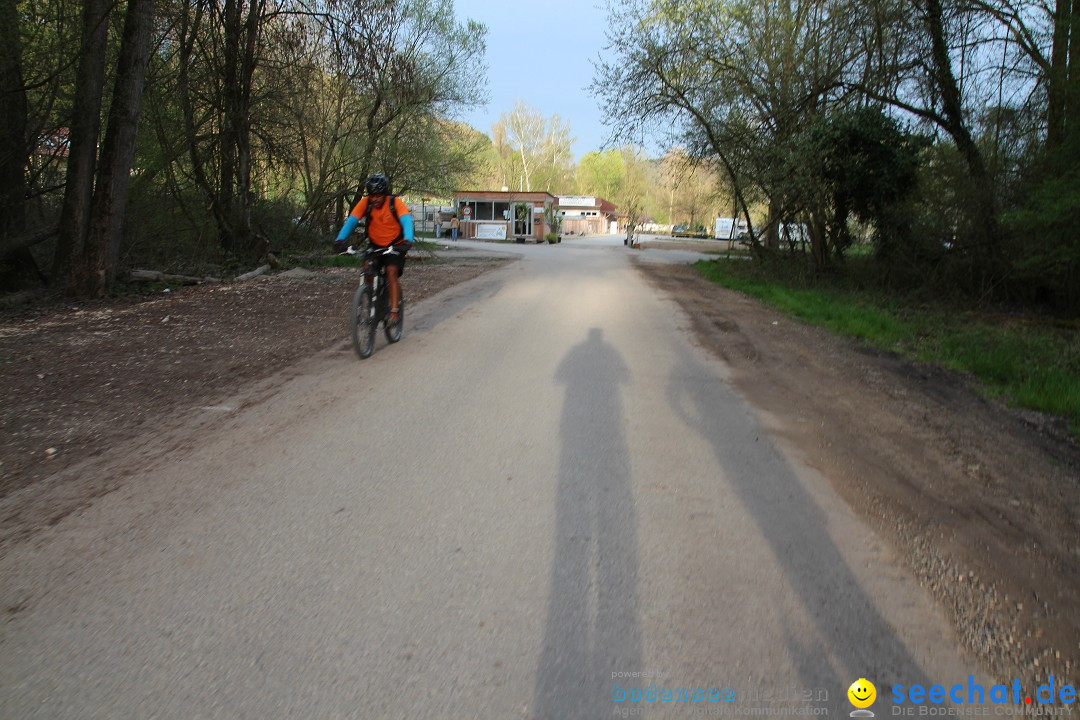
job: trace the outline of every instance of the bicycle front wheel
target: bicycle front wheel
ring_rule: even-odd
[[[405,311],[405,304],[404,297],[399,298],[399,309],[397,322],[391,326],[384,322],[384,330],[386,338],[389,343],[395,343],[399,341],[403,334]]]
[[[354,295],[350,319],[351,338],[355,352],[362,359],[370,357],[374,348],[377,322],[373,303],[371,286],[365,284],[358,287]]]

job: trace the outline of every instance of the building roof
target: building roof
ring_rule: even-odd
[[[597,210],[606,215],[614,215],[618,210],[616,205],[602,198],[594,196],[555,196],[545,191],[457,190],[453,192],[455,200],[464,196],[483,200],[502,199],[524,201],[534,201],[552,199],[555,207],[562,209],[584,209]]]
[[[556,200],[555,196],[545,191],[512,191],[490,190],[455,190],[454,195],[455,199],[461,196],[473,196],[477,197],[484,196],[491,196],[513,200],[548,200],[546,199]]]
[[[602,198],[594,196],[558,196],[558,208],[563,209],[573,208],[576,209],[584,209],[584,208],[597,210],[609,215],[614,214],[617,210],[617,206],[610,202]]]

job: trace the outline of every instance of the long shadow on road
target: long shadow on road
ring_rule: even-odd
[[[535,716],[549,720],[604,717],[611,714],[610,686],[606,681],[614,670],[642,670],[641,631],[638,614],[638,544],[627,441],[625,435],[621,386],[630,382],[629,371],[620,353],[604,339],[601,329],[592,328],[587,339],[570,350],[557,369],[556,381],[566,386],[560,428],[562,444],[557,501],[555,549],[544,638],[534,697]]]
[[[669,403],[688,428],[699,433],[708,442],[734,494],[758,528],[812,631],[810,640],[795,628],[806,623],[790,617],[784,630],[789,658],[805,688],[827,687],[837,710],[850,711],[843,694],[853,681],[863,676],[877,684],[879,692],[895,683],[928,685],[926,675],[863,589],[826,529],[827,517],[780,453],[769,442],[756,442],[764,434],[754,421],[731,421],[719,408],[737,406],[741,403],[724,382],[717,380],[683,347],[668,386]],[[739,618],[747,609],[736,608]]]

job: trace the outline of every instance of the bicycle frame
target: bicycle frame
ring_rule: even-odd
[[[351,331],[354,348],[361,358],[369,357],[374,349],[374,340],[377,326],[381,323],[388,342],[395,343],[401,340],[404,314],[404,296],[400,297],[398,314],[392,326],[387,323],[390,306],[385,264],[380,262],[376,269],[372,269],[370,263],[379,260],[378,255],[400,255],[393,245],[385,249],[365,249],[364,267],[361,271],[361,281],[354,296],[351,320]]]
[[[372,286],[372,322],[377,323],[384,319],[389,309],[387,296],[388,284],[386,280],[386,265],[380,262],[376,272],[365,271],[362,267],[361,273],[363,281]],[[384,250],[375,251],[369,247],[365,252],[365,266],[370,268],[370,263],[375,262],[377,255],[399,255],[392,245]]]

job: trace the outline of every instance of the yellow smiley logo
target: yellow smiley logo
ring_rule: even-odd
[[[874,685],[864,678],[860,678],[851,685],[848,690],[848,697],[851,704],[857,708],[864,709],[872,705],[876,699],[876,689]]]

